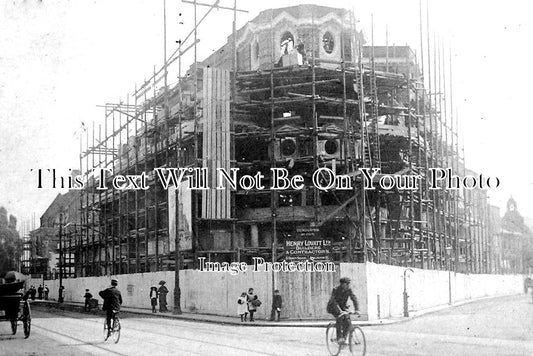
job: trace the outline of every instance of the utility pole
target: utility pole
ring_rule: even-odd
[[[271,167],[276,169],[275,144],[276,138],[275,123],[274,86],[275,47],[273,24],[273,9],[270,12],[270,24],[271,44],[272,48],[271,55],[270,86],[270,101],[271,99],[270,107],[271,111],[270,126],[270,142],[272,153],[270,159]],[[277,191],[272,189],[271,192],[271,210],[272,232],[272,242],[271,246],[272,262],[273,263],[277,262],[277,212],[278,196]],[[273,296],[277,286],[275,272],[272,270],[271,277],[271,283],[272,285],[271,292]]]
[[[59,261],[58,265],[59,267],[59,286],[58,301],[59,303],[63,303],[63,286],[62,281],[63,277],[62,272],[62,230],[63,214],[64,213],[60,212],[59,219]]]
[[[180,216],[180,209],[179,204],[176,204],[176,213],[175,244],[175,251],[174,255],[175,263],[175,275],[174,298],[174,303],[173,314],[178,315],[182,314],[181,305],[181,294],[179,273],[180,269],[180,258],[179,260],[180,252],[179,246],[180,242],[180,230],[179,226]],[[176,195],[180,194],[179,193],[179,188],[176,188]],[[178,150],[178,152],[178,158],[180,155]],[[178,166],[179,164],[179,158],[178,159]],[[176,199],[176,197],[173,198]]]
[[[408,268],[404,270],[403,277],[403,282],[404,286],[403,293],[403,313],[404,317],[409,317],[408,300],[409,297],[407,291],[407,284],[406,280],[407,276],[406,275],[408,271],[412,273],[414,273],[413,269],[409,268]]]

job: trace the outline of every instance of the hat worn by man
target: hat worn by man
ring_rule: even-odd
[[[118,281],[116,279],[112,279],[111,281],[111,285],[116,286],[118,285]]]
[[[344,277],[340,279],[340,283],[343,284],[341,283],[345,283],[349,284],[351,282],[350,278]]]
[[[159,282],[159,285],[164,285],[166,282],[162,280]]]

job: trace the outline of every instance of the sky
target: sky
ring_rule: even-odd
[[[163,0],[1,0],[0,5],[0,204],[19,219],[19,227],[38,227],[38,220],[61,189],[37,189],[37,169],[55,168],[59,174],[68,175],[68,169],[79,169],[79,136],[85,126],[92,130],[93,120],[97,125],[103,121],[104,112],[100,105],[128,100],[128,95],[164,63],[164,41]],[[481,2],[450,0],[423,0],[423,43],[427,47],[426,26],[426,10],[429,6],[430,40],[439,42],[446,57],[452,57],[453,100],[454,111],[457,115],[468,167],[487,176],[499,177],[501,186],[488,191],[490,203],[499,207],[502,215],[505,211],[505,203],[512,194],[522,215],[533,217],[533,170],[530,157],[533,126],[530,113],[524,109],[531,100],[529,84],[533,82],[533,72],[529,66],[533,28],[530,2],[517,0]],[[370,41],[372,18],[374,26],[374,45],[384,45],[388,36],[388,44],[409,45],[420,55],[419,1],[396,0],[350,1],[320,1],[272,0],[268,2],[252,0],[237,0],[237,7],[248,11],[237,15],[237,24],[239,28],[263,10],[307,3],[353,9],[360,28]],[[231,33],[233,12],[224,10],[213,10],[198,28],[198,59],[202,60],[224,44]],[[178,0],[167,0],[167,54],[177,49],[176,40],[183,39],[193,28],[193,6]],[[193,59],[191,51],[183,57],[184,69],[188,68]],[[220,6],[233,7],[233,0],[220,0]],[[198,6],[198,19],[202,17],[208,8]],[[169,75],[169,83],[176,82],[177,74]],[[30,226],[34,215],[37,221],[36,226]],[[203,0],[204,4],[215,0]]]

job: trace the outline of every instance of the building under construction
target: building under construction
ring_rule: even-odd
[[[184,42],[164,66],[118,104],[105,104],[104,122],[88,130],[81,143],[80,165],[86,183],[81,195],[81,222],[69,248],[75,256],[76,275],[83,276],[174,270],[177,255],[181,268],[195,268],[199,257],[218,262],[251,261],[252,256],[278,261],[291,258],[291,241],[316,240],[326,241],[317,256],[303,254],[299,257],[358,262],[366,261],[431,269],[450,269],[463,272],[492,272],[487,199],[485,190],[475,189],[431,189],[430,168],[450,168],[456,176],[477,176],[466,168],[457,133],[458,116],[453,114],[451,68],[442,48],[428,41],[418,59],[408,46],[374,46],[372,37],[365,39],[350,11],[310,4],[264,11],[230,36],[226,45],[202,62],[196,60],[186,73],[181,74],[181,56],[199,45],[196,37]],[[181,184],[164,187],[156,170],[174,167],[207,168],[208,189],[196,190]],[[216,168],[238,168],[238,178],[262,173],[265,189],[216,189]],[[285,168],[290,176],[302,175],[304,188],[272,190],[271,168]],[[118,175],[139,175],[144,172],[148,189],[97,189],[103,185],[111,187],[111,180]],[[328,180],[328,172],[348,177],[351,189],[319,189],[312,181],[313,174],[324,167],[318,181]],[[418,185],[412,190],[398,185],[388,190],[376,183],[385,175],[420,176]],[[180,79],[176,85],[167,85],[168,67],[179,65]],[[380,169],[369,183],[362,170]],[[113,169],[102,182],[99,168]],[[201,177],[195,176],[191,182],[198,184]],[[364,189],[370,182],[376,189]]]

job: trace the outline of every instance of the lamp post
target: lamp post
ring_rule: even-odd
[[[181,305],[181,295],[179,275],[179,254],[180,256],[179,247],[180,240],[179,235],[179,229],[177,228],[175,240],[175,276],[174,299],[174,305],[173,314],[177,315],[182,314]]]
[[[64,299],[63,292],[64,289],[63,284],[63,259],[64,261],[63,254],[63,229],[68,227],[72,224],[70,222],[63,226],[63,212],[60,212],[59,219],[59,259],[58,263],[59,271],[59,284],[58,299],[58,303],[63,303]],[[43,283],[44,285],[44,280]]]
[[[179,185],[176,191],[176,196],[174,199],[178,198],[176,206],[176,218],[175,241],[175,249],[174,253],[175,261],[175,274],[174,297],[174,303],[173,314],[178,315],[182,314],[181,305],[181,294],[179,274],[180,272],[180,230],[181,232],[180,225],[180,215],[183,210],[183,206],[181,203],[181,198],[179,195]]]
[[[63,213],[61,212],[59,216],[59,264],[58,262],[59,270],[59,284],[58,299],[58,303],[63,303],[64,299],[63,296],[62,271],[62,229]]]
[[[448,274],[448,278],[449,286],[448,290],[449,294],[449,303],[451,306],[452,302],[452,290],[451,271],[451,254],[452,248],[453,247],[450,246],[446,247],[446,251],[448,258],[447,257],[448,262],[447,264]]]
[[[408,297],[406,285],[406,273],[409,271],[413,273],[415,272],[410,268],[408,268],[404,270],[403,277],[404,286],[403,297],[403,301],[404,317],[409,317],[408,302]]]

